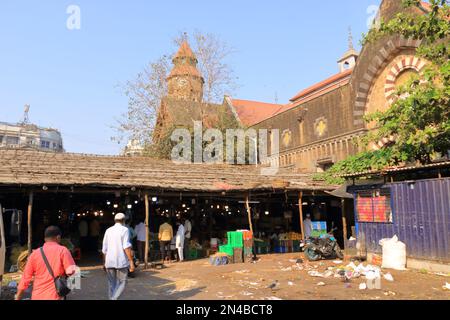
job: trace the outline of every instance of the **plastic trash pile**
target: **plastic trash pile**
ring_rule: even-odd
[[[349,265],[342,265],[334,267],[329,267],[323,272],[318,271],[317,269],[312,268],[308,271],[308,275],[312,277],[320,278],[324,278],[324,279],[333,277],[336,278],[341,278],[348,285],[352,280],[361,278],[367,280],[359,285],[359,290],[374,289],[381,289],[381,280],[382,278],[387,281],[392,282],[394,281],[393,275],[387,272],[383,273],[380,267],[368,264],[369,265],[360,264],[356,265],[353,261]]]
[[[402,270],[406,270],[406,246],[403,242],[399,241],[398,237],[394,236],[393,238],[389,239],[383,239],[378,242],[382,248],[382,267],[387,269]]]

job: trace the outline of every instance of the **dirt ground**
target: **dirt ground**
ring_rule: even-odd
[[[312,263],[307,262],[297,265],[295,261],[299,258],[303,259],[303,254],[269,255],[261,256],[257,263],[235,264],[224,266],[211,266],[207,259],[189,262],[168,264],[166,268],[160,270],[138,271],[137,276],[129,281],[122,299],[129,300],[287,300],[450,300],[450,291],[444,291],[443,286],[450,281],[449,275],[440,275],[412,270],[404,271],[398,271],[388,270],[394,278],[393,282],[382,279],[381,290],[359,290],[359,284],[365,282],[364,277],[353,279],[348,285],[341,279],[332,277],[326,278],[311,277],[307,272],[313,270],[324,272],[330,267],[337,267],[332,261],[327,261]],[[102,300],[107,299],[107,285],[105,273],[98,267],[85,267],[81,290],[76,290],[69,296],[69,300]],[[279,286],[274,290],[267,288],[277,280]]]

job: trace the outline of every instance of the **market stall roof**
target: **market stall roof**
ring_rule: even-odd
[[[176,164],[171,161],[153,159],[141,157],[98,156],[92,155],[44,152],[25,150],[0,150],[0,185],[9,186],[29,186],[44,185],[125,188],[131,187],[172,191],[182,191],[205,192],[275,190],[300,191],[330,191],[335,189],[339,186],[328,185],[323,182],[313,180],[312,174],[301,174],[280,170],[275,176],[261,175],[261,167],[251,166],[194,164]]]
[[[326,193],[335,197],[340,198],[353,199],[353,195],[347,192],[348,185],[347,184],[343,184],[343,185],[336,189],[332,191],[325,191]]]
[[[391,167],[380,170],[372,170],[343,175],[341,176],[344,178],[354,178],[366,176],[371,175],[388,175],[397,173],[406,172],[417,171],[427,169],[433,169],[450,168],[450,161],[446,160],[445,161],[441,161],[426,165],[406,166]]]

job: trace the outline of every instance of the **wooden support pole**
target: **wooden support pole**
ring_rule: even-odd
[[[249,202],[249,197],[247,194],[246,201],[246,208],[248,216],[248,220],[250,228],[250,230],[252,233],[253,236],[253,226],[251,216],[251,210]]]
[[[346,218],[345,203],[345,199],[343,198],[342,197],[341,202],[342,217],[343,227],[343,231],[344,243],[347,239],[348,241],[347,224]]]
[[[28,211],[27,216],[28,214],[28,256],[30,256],[32,252],[32,213],[33,205],[34,195],[33,191],[30,191],[29,196]]]
[[[254,242],[255,237],[252,221],[251,214],[251,210],[249,200],[249,194],[248,196],[247,194],[245,203],[248,216],[248,220],[250,228],[250,230],[252,234],[252,242],[253,258],[256,262],[257,257],[256,255],[255,240]]]
[[[145,250],[145,256],[144,254],[145,260],[145,269],[148,269],[148,262],[149,242],[149,211],[150,213],[149,204],[149,197],[147,192],[145,195],[145,216],[146,214],[145,223],[146,231]]]
[[[303,193],[301,190],[299,193],[299,211],[300,225],[302,237],[303,242],[305,239],[304,220],[303,213]]]

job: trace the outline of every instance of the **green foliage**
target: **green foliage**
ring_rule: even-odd
[[[373,170],[378,170],[398,164],[398,163],[392,149],[387,148],[371,152],[363,152],[358,154],[338,163],[324,173],[315,174],[314,180],[324,180],[331,184],[342,184],[345,180],[342,176],[347,174],[351,174],[357,172],[363,172]]]
[[[361,141],[367,149],[370,144],[385,140],[390,142],[380,150],[374,151],[367,151],[338,163],[326,173],[318,176],[317,179],[324,179],[330,182],[342,181],[339,175],[377,169],[408,162],[419,162],[423,164],[429,163],[436,158],[446,156],[450,148],[450,88],[449,84],[450,76],[450,45],[448,40],[450,32],[450,12],[447,0],[430,0],[430,12],[423,14],[413,13],[407,10],[386,23],[382,21],[378,28],[373,28],[365,37],[364,44],[376,41],[386,36],[393,35],[400,35],[406,38],[421,39],[422,43],[416,54],[429,62],[420,75],[411,79],[403,86],[396,91],[394,103],[387,111],[374,113],[364,118],[368,122],[374,121],[377,125],[376,129],[370,133]],[[402,0],[405,8],[410,9],[416,7],[421,11],[421,1],[415,0]]]
[[[158,140],[153,143],[146,146],[143,155],[158,159],[171,159],[172,151],[177,143],[172,141],[171,138],[172,134],[175,129],[188,129],[191,135],[192,147],[192,152],[194,149],[194,133],[193,128],[171,126],[166,128]],[[229,129],[237,129],[241,127],[237,120],[224,104],[217,112],[217,118],[215,123],[209,125],[213,125],[213,129],[218,129],[222,134],[224,142],[226,138],[226,131]],[[246,152],[244,162],[249,163],[248,146],[249,142],[246,140]],[[223,156],[225,162],[227,158],[227,152],[226,143],[224,143],[223,150]],[[238,163],[237,154],[237,142],[234,149],[234,155],[235,163]],[[208,125],[204,123],[203,124],[203,136],[208,129]],[[203,150],[207,147],[209,143],[203,140]],[[194,161],[194,154],[192,154],[192,161]]]

